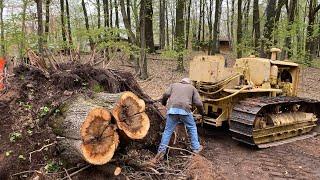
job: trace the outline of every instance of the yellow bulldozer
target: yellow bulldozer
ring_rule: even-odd
[[[298,64],[292,62],[277,60],[277,55],[280,50],[276,48],[271,48],[271,59],[257,58],[253,56],[237,59],[233,67],[225,67],[226,62],[222,55],[208,56],[196,56],[190,63],[190,77],[201,96],[204,104],[205,114],[202,119],[195,111],[196,118],[202,123],[220,127],[226,122],[229,126],[233,139],[237,140],[241,142],[261,148],[265,148],[279,145],[315,136],[317,134],[311,130],[317,126],[318,119],[320,116],[320,103],[319,101],[297,97],[300,70]]]

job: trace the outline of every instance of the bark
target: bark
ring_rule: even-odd
[[[108,0],[103,0],[103,4],[104,16],[104,27],[109,27],[109,5]]]
[[[294,23],[295,19],[295,13],[297,6],[297,0],[291,0],[289,4],[288,13],[288,26],[287,31],[290,32],[291,32],[293,23]],[[282,59],[288,58],[289,59],[290,59],[293,53],[292,52],[292,48],[291,43],[292,45],[292,39],[291,34],[285,38],[285,47],[283,53],[284,51],[284,57]]]
[[[179,71],[184,71],[183,56],[184,44],[185,40],[184,33],[184,14],[185,0],[179,0],[177,1],[176,14],[176,32],[175,30],[176,36],[175,40],[176,42],[176,51],[178,52],[177,69]]]
[[[253,3],[253,24],[254,40],[254,45],[256,54],[261,53],[259,52],[260,42],[260,22],[259,5],[259,0],[254,0]]]
[[[152,0],[145,0],[145,34],[146,46],[148,49],[150,53],[151,53],[155,52],[153,32],[153,11]],[[140,18],[141,20],[141,17]]]
[[[108,18],[110,18],[109,23],[110,21],[110,27],[113,27],[113,4],[112,0],[110,0],[110,5],[109,3],[110,7],[110,15],[109,13],[110,17]]]
[[[41,58],[43,58],[43,20],[42,13],[43,15],[42,10],[42,0],[36,0],[37,12],[37,16],[38,28],[37,32],[38,38],[38,50]]]
[[[118,128],[124,132],[130,139],[143,139],[147,134],[150,127],[150,121],[148,117],[145,112],[146,108],[144,101],[131,92],[125,92],[115,94],[101,93],[95,94],[93,99],[95,103],[107,109],[109,109],[116,121]]]
[[[1,33],[0,37],[1,35],[0,40],[1,38],[0,47],[0,56],[5,56],[6,52],[5,51],[5,46],[4,42],[5,44],[4,32],[4,28],[3,13],[4,5],[3,0],[0,0],[0,35]]]
[[[203,0],[202,7],[202,42],[206,41],[205,40],[205,8],[206,0]]]
[[[46,0],[45,7],[46,8],[45,11],[45,35],[44,42],[47,43],[49,34],[49,30],[50,16],[50,0]]]
[[[70,159],[82,159],[91,164],[98,165],[103,165],[110,161],[119,143],[119,137],[116,131],[116,126],[111,123],[111,115],[108,110],[107,110],[101,106],[95,105],[94,102],[82,96],[75,96],[60,106],[60,114],[55,117],[53,121],[50,122],[50,125],[56,134],[63,137],[62,141],[59,141],[59,148],[63,150],[65,154],[70,156]]]
[[[189,44],[190,30],[190,23],[191,19],[190,21],[191,15],[191,8],[192,2],[193,1],[189,0],[188,5],[187,11],[188,15],[187,16],[186,31],[186,44],[185,46],[187,50],[189,48]]]
[[[199,46],[198,47],[198,52],[200,49],[201,35],[202,23],[202,19],[203,13],[202,6],[203,0],[200,0],[200,5],[199,3],[200,11],[199,19],[198,34],[198,42]]]
[[[273,34],[275,24],[273,23],[275,22],[276,0],[269,0],[269,2],[266,8],[266,22],[264,26],[264,30],[263,34],[264,36],[261,42],[261,57],[266,57],[266,51],[268,51],[272,45],[273,41],[272,40],[272,32]]]
[[[251,0],[247,0],[246,8],[245,8],[246,10],[244,16],[244,29],[245,33],[249,33],[249,15]]]
[[[169,3],[165,3],[165,12],[166,16],[165,14],[166,18],[166,45],[169,49],[170,43],[169,30],[169,26],[168,13],[168,9],[167,4]]]
[[[237,25],[237,58],[241,58],[242,56],[242,51],[241,47],[242,41],[242,7],[241,9],[242,5],[242,0],[238,0],[238,13],[237,22],[238,20]]]
[[[99,30],[101,26],[101,17],[100,4],[100,0],[96,0],[97,8],[97,14],[98,26]]]
[[[235,4],[235,0],[232,0],[232,4],[231,15],[231,20],[230,24],[231,28],[231,48],[233,52],[234,49],[234,39],[233,41],[234,37],[234,14]]]
[[[82,0],[82,7],[84,15],[85,20],[85,24],[87,32],[89,32],[90,27],[89,26],[89,21],[87,13],[87,11],[84,0]],[[89,42],[91,51],[93,51],[94,47],[94,43],[92,38],[90,34],[89,35]]]
[[[66,33],[65,20],[64,16],[65,18],[64,11],[65,11],[64,6],[64,0],[60,0],[60,16],[61,24],[61,28],[63,43],[63,48],[65,51],[66,53],[67,51],[67,44]]]
[[[68,33],[69,47],[70,49],[73,45],[72,35],[71,24],[70,15],[69,8],[69,4],[68,0],[66,0],[66,8],[67,22],[67,26],[68,30],[67,28]]]
[[[213,31],[212,33],[213,29],[212,31],[213,27],[212,22],[213,4],[213,0],[210,0],[209,3],[209,8],[207,8],[208,14],[208,19],[209,35],[209,40],[208,55],[211,55],[212,51],[212,46],[213,42],[212,35]],[[217,0],[216,2],[217,4],[219,0]]]
[[[146,53],[147,41],[148,43],[147,38],[151,38],[146,36],[147,35],[146,30],[148,18],[147,15],[148,8],[147,6],[151,4],[147,4],[149,0],[141,0],[140,5],[140,49],[141,47],[140,53],[139,68],[140,74],[140,78],[142,79],[146,79],[148,78],[147,65]],[[147,31],[153,31],[151,30],[153,29],[149,30]],[[153,37],[153,34],[152,35]]]
[[[165,2],[166,4],[165,0],[160,0],[160,7],[159,22],[160,38],[160,49],[164,49],[165,47],[166,37],[165,26],[166,28],[165,24],[166,26],[165,17],[166,19],[165,14],[165,10],[166,12],[165,6]]]
[[[126,8],[128,21],[130,26],[131,26],[131,9],[130,11],[131,5],[130,0],[127,0],[127,4]]]
[[[212,48],[211,55],[213,55],[219,53],[219,24],[221,16],[222,6],[222,1],[224,0],[216,0],[215,13],[215,18],[213,32]]]
[[[118,4],[117,0],[114,0],[115,10],[116,19],[115,22],[116,28],[120,29],[118,28],[120,28],[119,25],[119,17]]]

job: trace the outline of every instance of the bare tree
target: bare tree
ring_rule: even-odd
[[[66,9],[67,21],[68,35],[69,45],[71,48],[73,44],[72,35],[71,24],[70,15],[69,8],[69,4],[68,0],[66,0]]]
[[[242,50],[241,46],[242,40],[242,0],[238,0],[238,10],[237,27],[237,58],[243,57],[242,56]]]
[[[84,0],[82,0],[82,7],[84,15],[85,20],[85,24],[87,32],[89,32],[90,27],[89,26],[89,20],[88,18],[86,6]],[[89,35],[89,42],[91,51],[93,51],[94,47],[94,43],[92,38],[90,34]]]
[[[104,27],[109,27],[109,5],[108,0],[103,0],[103,4],[104,16]]]
[[[165,47],[165,23],[166,25],[165,18],[165,0],[160,0],[160,12],[159,16],[160,20],[159,21],[160,37],[160,49],[164,49]]]
[[[290,0],[288,11],[288,24],[287,31],[290,32],[295,19],[295,13],[297,6],[297,0]],[[290,35],[285,38],[285,43],[284,54],[282,58],[283,59],[287,58],[291,58],[292,54],[291,48],[292,41],[291,43],[292,39],[291,35]]]
[[[219,27],[222,8],[222,1],[224,0],[216,0],[215,13],[215,19],[214,23],[213,34],[212,47],[211,54],[213,55],[217,53],[219,53]]]
[[[253,26],[254,38],[254,42],[255,52],[257,53],[259,52],[260,44],[259,45],[260,39],[260,22],[259,5],[259,0],[254,0],[253,3]]]
[[[191,11],[192,1],[190,0],[188,2],[187,14],[188,12],[187,16],[186,31],[186,44],[185,46],[187,50],[189,45],[190,27],[190,23],[191,19],[190,21],[191,15]]]
[[[146,28],[145,26],[145,30],[147,29],[147,31],[145,31],[146,44],[146,45],[149,50],[150,53],[155,52],[154,42],[153,31],[153,11],[152,0],[144,0],[145,6],[145,13],[146,13],[144,17],[145,19],[145,23],[144,21]],[[140,17],[141,19],[141,16]]]
[[[44,40],[46,44],[47,43],[49,32],[50,15],[50,0],[46,0],[45,5],[45,36]]]
[[[38,37],[38,50],[40,54],[40,55],[43,59],[43,20],[42,13],[43,15],[42,10],[42,0],[34,0],[36,1],[37,9],[37,15],[38,29],[37,33]]]
[[[147,79],[148,77],[147,65],[146,50],[146,29],[147,13],[148,0],[141,0],[140,5],[140,41],[141,45],[140,48],[141,48],[140,53],[139,70],[140,68],[140,78],[143,79]]]
[[[274,28],[276,8],[276,0],[269,0],[269,1],[266,8],[266,22],[264,27],[263,34],[264,36],[261,42],[261,52],[260,56],[262,57],[266,57],[266,50],[270,49],[270,47],[272,44],[272,35]]]
[[[1,35],[1,36],[0,40],[1,38],[0,46],[1,44],[0,50],[0,54],[1,56],[5,56],[5,46],[4,41],[5,43],[4,39],[5,41],[4,36],[4,28],[3,13],[4,5],[3,0],[0,0],[0,27],[1,31],[0,29],[1,33],[0,31]]]
[[[61,24],[61,28],[63,43],[63,47],[65,51],[66,52],[67,52],[67,48],[66,45],[67,47],[66,31],[65,22],[65,20],[64,16],[65,18],[64,11],[65,11],[64,8],[64,0],[60,0],[60,14]]]
[[[198,44],[200,44],[201,40],[201,36],[202,22],[203,11],[204,11],[202,8],[203,0],[198,1],[201,3],[199,4],[200,10],[199,20],[198,33]],[[198,46],[198,50],[200,50],[200,46]]]

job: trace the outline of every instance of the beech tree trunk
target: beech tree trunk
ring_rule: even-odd
[[[108,110],[100,106],[94,104],[91,100],[81,96],[76,96],[65,102],[60,108],[60,113],[50,124],[56,134],[64,138],[58,142],[60,149],[65,156],[73,162],[84,160],[91,164],[97,165],[101,165],[105,164],[111,160],[119,143],[119,137],[115,125],[111,123],[111,115]]]

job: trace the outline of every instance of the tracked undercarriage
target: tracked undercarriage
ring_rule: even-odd
[[[242,101],[234,107],[230,119],[230,130],[233,134],[233,138],[239,141],[252,145],[256,145],[260,148],[264,148],[278,145],[313,136],[315,134],[309,132],[316,126],[318,109],[320,104],[318,101],[293,97],[260,97],[258,98],[250,98]],[[299,138],[291,139],[294,137],[298,137]]]
[[[300,98],[297,97],[298,91],[299,77],[300,69],[298,64],[288,61],[280,61],[276,59],[279,49],[272,49],[271,59],[251,57],[237,59],[233,67],[226,67],[224,57],[220,55],[195,57],[190,63],[190,77],[193,81],[201,96],[204,103],[205,114],[204,118],[200,118],[200,122],[214,126],[219,127],[225,124],[229,124],[229,128],[235,140],[262,148],[279,145],[314,136],[313,128],[319,128],[320,108],[320,102],[318,101]]]

